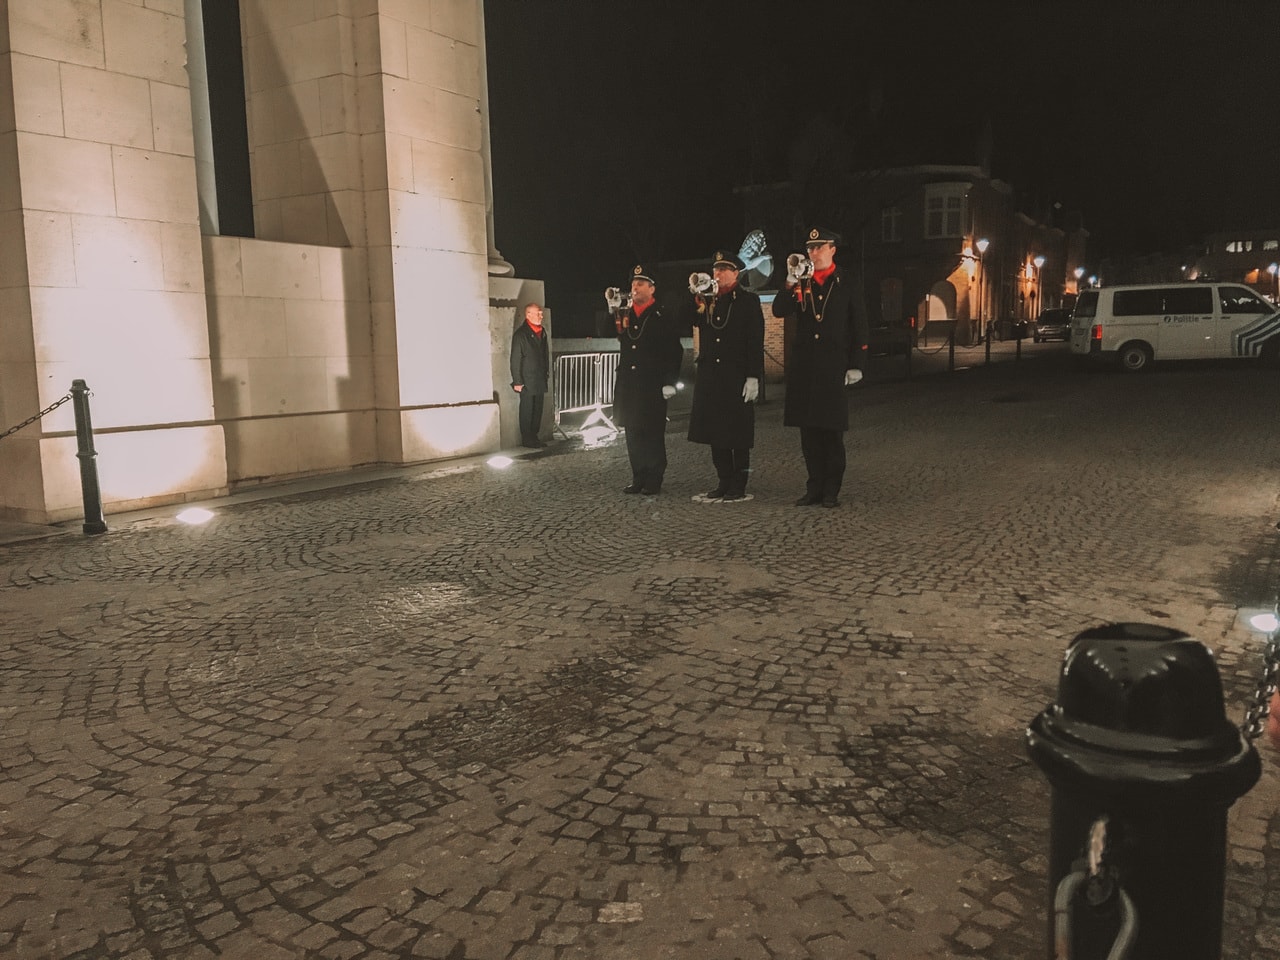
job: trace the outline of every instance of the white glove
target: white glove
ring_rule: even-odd
[[[759,382],[757,378],[753,377],[748,377],[745,381],[742,395],[744,402],[751,403],[756,401],[759,395]]]
[[[676,394],[676,389],[674,386],[664,385],[662,388],[662,395],[664,400],[671,400]]]
[[[850,386],[854,385],[862,380],[863,374],[861,370],[856,369],[846,370],[844,381],[844,386]]]

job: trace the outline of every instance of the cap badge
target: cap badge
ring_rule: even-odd
[[[815,228],[810,230],[809,238],[812,240],[818,239],[819,235],[819,230]]]
[[[633,271],[633,275],[638,276],[642,274],[642,265],[636,265]]]

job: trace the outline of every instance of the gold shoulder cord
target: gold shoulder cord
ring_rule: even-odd
[[[736,301],[736,290],[734,294],[730,294],[730,302],[728,308],[722,321],[717,325],[715,315],[715,308],[718,297],[713,300],[712,304],[712,308],[708,316],[708,323],[713,329],[720,330],[724,329],[728,324],[733,305]]]

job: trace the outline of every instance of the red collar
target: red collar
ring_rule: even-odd
[[[651,299],[646,306],[637,308],[633,301],[632,312],[637,318],[656,304],[656,299]]]
[[[837,268],[834,263],[826,269],[820,270],[815,270],[813,277],[814,281],[824,285]]]
[[[536,335],[540,337],[543,332],[543,326],[534,324],[530,321],[526,320],[526,323],[533,332]]]

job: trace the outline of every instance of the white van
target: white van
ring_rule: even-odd
[[[1134,372],[1147,369],[1154,360],[1204,358],[1259,357],[1270,364],[1280,364],[1280,309],[1242,284],[1198,282],[1107,287],[1082,291],[1073,310],[1070,341],[1073,354],[1119,361],[1122,368]]]

